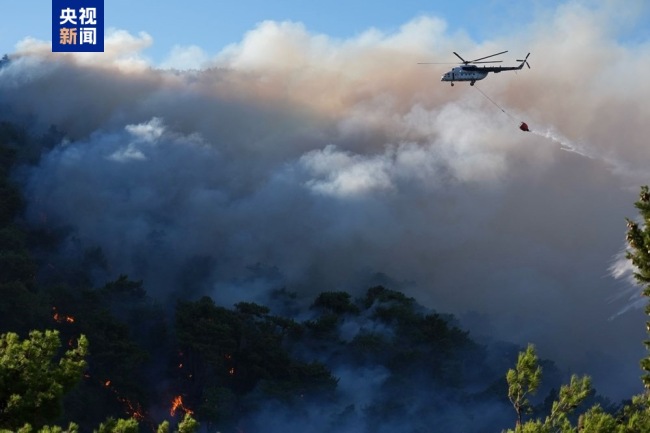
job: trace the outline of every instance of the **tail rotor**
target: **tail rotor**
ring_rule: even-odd
[[[516,61],[521,62],[522,62],[522,68],[524,63],[529,69],[531,68],[527,60],[530,54],[529,52],[526,57],[523,60],[519,59]]]

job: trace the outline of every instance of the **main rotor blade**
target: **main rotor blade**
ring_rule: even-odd
[[[419,62],[416,64],[454,64],[454,65],[459,63],[457,62]]]
[[[480,58],[471,61],[468,63],[477,63],[477,61],[492,57],[503,54],[508,52],[507,50],[502,52],[494,54]]]
[[[475,64],[494,63],[500,63],[503,61],[477,61],[479,62],[473,61],[475,62],[469,62]]]
[[[458,54],[459,53],[454,52],[452,53],[457,56],[464,64],[471,63],[466,61]]]

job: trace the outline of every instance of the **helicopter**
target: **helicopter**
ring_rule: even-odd
[[[482,61],[482,60],[506,53],[509,51],[504,51],[470,61],[464,60],[457,52],[452,52],[462,61],[462,66],[455,67],[441,77],[441,81],[448,82],[453,86],[455,81],[469,81],[472,87],[476,81],[484,79],[490,72],[498,73],[502,71],[519,70],[523,68],[524,64],[529,68],[531,68],[527,61],[530,54],[529,52],[523,60],[516,60],[520,62],[519,66],[506,67],[496,66],[476,66],[476,64],[489,63],[499,63],[502,61]],[[438,63],[428,63],[417,63],[420,64],[440,64]]]

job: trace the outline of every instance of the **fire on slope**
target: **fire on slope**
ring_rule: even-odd
[[[58,323],[73,323],[75,322],[75,318],[73,316],[69,315],[62,314],[58,312],[57,307],[53,306],[52,308],[53,314],[53,319]]]
[[[187,414],[192,415],[194,412],[190,409],[184,406],[181,395],[178,395],[173,399],[172,404],[170,410],[170,416],[174,417],[176,414],[177,410],[181,410]]]

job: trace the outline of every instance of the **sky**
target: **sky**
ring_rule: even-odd
[[[301,22],[312,32],[325,34],[335,38],[350,38],[372,28],[388,32],[394,31],[413,18],[424,15],[433,15],[444,19],[451,30],[465,32],[475,38],[481,39],[501,33],[504,27],[525,28],[535,17],[552,11],[559,0],[544,1],[534,0],[523,2],[508,0],[474,0],[459,2],[435,2],[419,0],[388,1],[350,0],[337,0],[306,3],[298,0],[279,0],[261,1],[256,0],[228,1],[194,0],[190,2],[143,0],[136,2],[125,0],[106,0],[105,5],[105,27],[125,30],[135,35],[145,32],[152,37],[153,43],[144,53],[155,65],[163,62],[175,46],[197,46],[214,55],[230,44],[238,42],[259,23],[268,20]],[[47,0],[0,0],[4,18],[0,31],[0,53],[12,53],[17,43],[27,37],[49,41],[51,33],[51,2]],[[641,14],[639,22],[646,16]]]
[[[552,358],[573,372],[592,374],[597,388],[618,397],[640,387],[638,361],[643,354],[643,311],[631,307],[637,300],[622,256],[626,216],[632,218],[639,185],[648,183],[650,82],[631,72],[650,69],[649,7],[642,1],[611,1],[523,2],[483,1],[433,5],[429,2],[328,2],[318,6],[287,2],[234,3],[192,2],[193,10],[168,2],[106,1],[106,54],[71,55],[50,53],[50,10],[37,7],[43,2],[2,0],[1,50],[12,54],[13,62],[0,70],[0,114],[42,133],[54,124],[66,137],[43,152],[39,163],[20,174],[29,220],[34,225],[72,230],[61,252],[61,261],[100,246],[108,265],[97,270],[98,282],[125,273],[144,280],[149,293],[162,297],[207,293],[226,306],[243,299],[262,303],[267,292],[281,284],[308,298],[320,290],[346,290],[359,294],[378,279],[438,311],[457,315],[476,335],[538,345],[541,356]],[[506,63],[530,52],[531,69],[491,75],[473,87],[438,82],[447,65],[417,66],[420,61],[453,61],[453,50],[473,59],[504,50]],[[520,120],[526,120],[533,133],[519,131]]]

